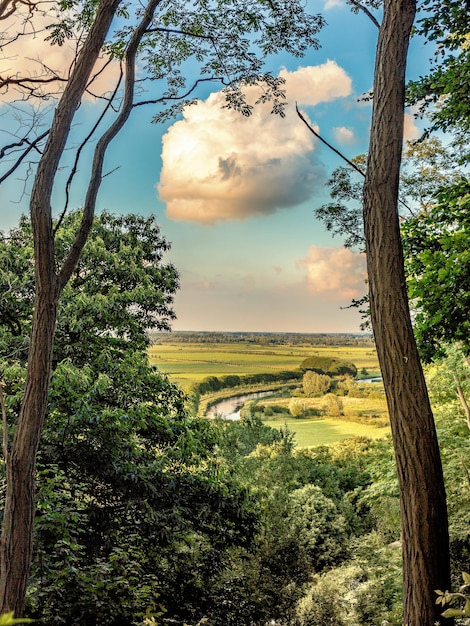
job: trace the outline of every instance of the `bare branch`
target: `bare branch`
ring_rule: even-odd
[[[184,94],[177,96],[163,96],[155,99],[136,102],[132,104],[134,108],[140,106],[151,104],[156,104],[171,100],[181,100],[189,96],[197,87],[200,83],[209,82],[213,81],[222,83],[223,85],[227,85],[224,78],[220,77],[213,77],[209,78],[203,78],[197,79],[189,89]]]
[[[210,35],[206,35],[189,31],[185,31],[177,29],[172,29],[160,27],[154,27],[156,28],[147,29],[145,33],[150,33],[159,32],[184,35],[185,36],[189,36],[206,39],[214,41],[214,38]]]
[[[4,175],[0,176],[0,184],[6,180],[20,165],[26,157],[32,150],[36,150],[38,145],[48,134],[50,130],[47,130],[36,138],[35,140],[31,141],[25,138],[16,144],[17,147],[21,146],[22,143],[27,143],[28,147],[24,151],[12,166]],[[7,147],[15,147],[14,143]],[[2,150],[2,158],[4,155]]]
[[[380,29],[380,24],[378,21],[368,8],[356,0],[348,0],[350,4],[351,4],[359,10],[363,11],[369,18],[378,29]]]
[[[304,123],[313,135],[316,137],[324,144],[335,153],[342,159],[351,167],[356,171],[362,176],[365,177],[366,173],[353,162],[337,149],[327,141],[318,133],[316,132],[301,113],[298,108],[297,103],[296,104],[296,110],[299,117]],[[412,209],[399,197],[399,203],[409,211],[413,215]]]
[[[110,143],[126,122],[133,108],[134,91],[135,87],[136,57],[141,40],[153,18],[156,9],[163,0],[150,0],[143,14],[141,21],[135,30],[129,42],[125,58],[125,80],[123,105],[117,118],[99,140],[95,149],[91,175],[84,206],[81,224],[77,231],[75,239],[58,275],[58,282],[59,292],[63,289],[71,275],[78,260],[92,226],[96,204],[96,200],[103,176],[103,166],[105,154]]]
[[[300,112],[296,102],[296,110],[299,117],[307,127],[310,131],[316,137],[329,148],[339,156],[351,167],[364,177],[365,177],[365,172],[358,167],[354,162],[350,160],[338,150],[317,133],[307,121],[304,116]]]
[[[60,227],[68,208],[70,193],[70,188],[78,168],[78,164],[82,151],[93,135],[97,128],[112,105],[113,100],[116,95],[121,83],[123,74],[121,65],[121,70],[119,79],[116,85],[115,89],[106,106],[88,134],[78,148],[76,152],[73,166],[65,187],[66,197],[64,208],[54,228],[54,235]]]

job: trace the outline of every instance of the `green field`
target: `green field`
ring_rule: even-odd
[[[222,343],[215,342],[177,341],[172,342],[170,334],[167,341],[161,338],[149,350],[149,361],[169,376],[171,380],[187,390],[192,383],[200,381],[208,376],[222,376],[230,374],[244,375],[297,369],[305,358],[312,356],[326,356],[353,362],[360,372],[365,368],[372,377],[380,374],[376,352],[372,345],[329,345],[323,346],[316,343],[297,345],[282,344],[268,345],[261,343],[243,341]],[[372,415],[382,418],[387,418],[385,397],[376,398],[343,398],[345,419],[324,418],[320,419],[295,419],[285,415],[276,419],[269,419],[265,423],[276,428],[280,428],[287,424],[289,430],[295,433],[295,444],[300,447],[311,447],[319,445],[327,445],[352,436],[361,436],[371,438],[380,438],[389,433],[389,428],[379,428],[370,423],[357,423]],[[264,405],[274,404],[287,407],[290,398],[273,397],[262,399]],[[306,405],[310,408],[322,407],[322,398],[305,398]],[[234,393],[241,393],[240,388]]]
[[[210,375],[217,376],[232,374],[244,375],[265,372],[297,369],[304,359],[310,356],[330,356],[355,363],[359,371],[365,368],[373,375],[378,375],[379,371],[375,349],[370,346],[298,346],[281,345],[269,346],[259,344],[231,343],[222,344],[212,343],[173,343],[169,342],[154,344],[149,350],[150,362],[158,367],[162,372],[167,373],[172,381],[178,384],[184,389]]]
[[[295,444],[299,447],[312,447],[320,445],[326,445],[338,442],[342,439],[353,437],[382,438],[389,434],[391,430],[387,427],[383,428],[378,428],[371,425],[343,421],[339,419],[324,418],[320,419],[280,419],[264,421],[267,425],[279,428],[287,426],[289,430],[295,434],[294,438]]]

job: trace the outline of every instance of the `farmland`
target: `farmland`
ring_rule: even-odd
[[[179,334],[160,336],[158,343],[154,343],[149,350],[150,362],[155,365],[186,391],[193,382],[199,382],[207,376],[220,376],[232,374],[243,375],[297,369],[304,359],[310,356],[330,356],[355,363],[359,371],[366,369],[370,375],[379,375],[379,369],[375,349],[371,341],[363,341],[361,345],[322,345],[317,343],[315,334],[307,344],[308,338],[300,345],[290,345],[286,343],[267,345],[260,342],[194,342],[190,333],[187,342],[181,343]]]
[[[237,339],[227,334],[208,337],[182,333],[171,335],[160,335],[149,351],[149,360],[187,392],[193,383],[198,383],[209,376],[221,377],[234,374],[241,376],[287,370],[296,370],[306,357],[319,356],[331,357],[354,363],[361,374],[372,376],[380,375],[375,348],[368,338],[355,342],[340,336],[335,338],[329,337],[325,340],[318,336],[303,336],[301,341],[291,342],[284,336],[267,338],[263,335]],[[344,413],[339,419],[330,417],[295,419],[289,414],[290,393],[286,392],[280,396],[274,395],[261,401],[265,407],[278,407],[284,414],[267,418],[259,414],[265,423],[277,428],[286,427],[295,434],[294,441],[298,447],[309,447],[333,443],[347,437],[362,436],[373,438],[385,436],[390,430],[383,427],[388,415],[381,384],[372,386],[361,398],[343,397]],[[324,398],[304,398],[306,410],[321,413]],[[220,395],[241,394],[248,389],[239,387],[206,397],[212,400]]]

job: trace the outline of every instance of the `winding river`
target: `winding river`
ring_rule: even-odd
[[[240,411],[244,404],[248,400],[260,398],[269,395],[271,395],[275,392],[271,391],[263,391],[250,393],[237,396],[220,400],[208,408],[205,415],[210,418],[220,418],[228,420],[236,420],[240,419]]]

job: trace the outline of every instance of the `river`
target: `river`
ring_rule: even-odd
[[[207,410],[205,416],[211,418],[220,418],[228,420],[236,420],[240,419],[240,411],[244,404],[248,400],[260,398],[268,395],[272,395],[275,391],[261,391],[241,395],[221,400],[218,401]]]

